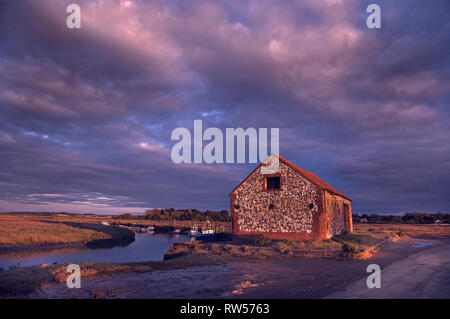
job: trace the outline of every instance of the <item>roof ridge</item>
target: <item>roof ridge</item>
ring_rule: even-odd
[[[290,167],[299,173],[304,177],[317,186],[330,192],[343,197],[351,201],[351,199],[340,192],[320,178],[320,177],[313,173],[299,167],[286,159],[280,155],[276,154],[274,155],[277,155],[282,162]]]

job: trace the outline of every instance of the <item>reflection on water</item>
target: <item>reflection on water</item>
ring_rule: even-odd
[[[163,233],[157,234],[136,234],[135,241],[128,246],[103,249],[69,248],[60,249],[28,251],[19,251],[0,254],[0,268],[6,268],[13,265],[28,266],[42,264],[51,264],[55,262],[59,264],[69,263],[92,262],[131,262],[154,261],[159,261],[163,260],[163,256],[168,250],[174,241],[179,242],[189,241],[191,236],[180,234],[172,235]]]

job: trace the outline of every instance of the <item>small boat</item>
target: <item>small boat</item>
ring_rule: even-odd
[[[192,236],[197,236],[195,235],[199,234],[198,227],[194,226],[195,227],[191,227],[189,231],[189,235]]]
[[[195,237],[195,239],[200,240],[207,239],[211,239],[215,238],[215,234],[213,229],[201,229],[198,233],[194,235]]]
[[[173,234],[180,234],[181,233],[181,229],[177,228],[176,228],[172,230],[168,233]]]
[[[155,227],[153,226],[148,226],[147,229],[148,232],[153,232],[155,229]]]

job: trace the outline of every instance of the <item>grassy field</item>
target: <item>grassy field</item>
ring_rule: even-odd
[[[256,245],[272,247],[276,250],[289,255],[292,249],[321,250],[341,250],[346,254],[356,257],[362,253],[388,240],[394,240],[407,237],[429,239],[450,238],[450,225],[424,224],[418,225],[396,224],[356,224],[353,233],[345,233],[326,240],[318,241],[302,241],[280,240],[273,241],[267,238],[262,238],[256,241]]]
[[[422,224],[418,225],[416,224],[412,225],[404,224],[356,224],[355,227],[355,233],[369,233],[375,236],[380,235],[387,234],[387,235],[396,233],[401,236],[405,236],[413,238],[422,238],[426,239],[441,238],[450,238],[450,224]]]
[[[0,248],[23,247],[28,247],[44,245],[80,243],[85,244],[107,242],[119,242],[127,239],[134,240],[134,234],[130,231],[116,227],[105,226],[98,224],[92,224],[83,220],[67,218],[58,218],[52,217],[43,218],[39,216],[4,214],[0,214]]]
[[[341,247],[344,244],[352,245],[358,248],[363,249],[373,246],[386,239],[392,238],[397,236],[401,237],[422,238],[426,239],[439,238],[450,238],[450,225],[438,225],[434,224],[430,225],[423,224],[419,225],[393,224],[356,224],[354,228],[354,233],[340,235],[324,241],[304,241],[292,242],[292,245],[298,248],[304,248],[333,249]]]

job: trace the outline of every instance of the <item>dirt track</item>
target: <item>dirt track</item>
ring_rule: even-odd
[[[55,285],[48,285],[30,295],[33,298],[189,298],[221,298],[226,297],[249,298],[420,298],[450,298],[450,240],[428,240],[408,239],[385,246],[373,259],[366,261],[343,261],[331,259],[308,259],[308,258],[235,261],[213,266],[203,266],[167,271],[155,271],[147,273],[128,273],[83,280],[81,289],[68,289],[65,284]],[[380,264],[382,285],[380,289],[367,289],[366,284],[366,269],[368,264]]]

